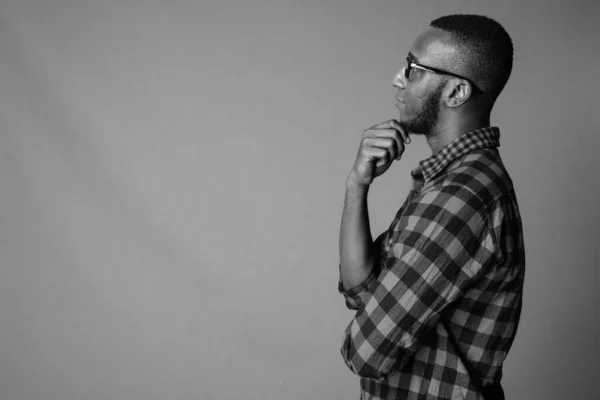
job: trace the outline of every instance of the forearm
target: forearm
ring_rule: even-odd
[[[404,150],[404,143],[410,143],[409,135],[403,131],[398,121],[390,120],[374,126],[364,132],[362,138],[355,163],[346,182],[346,196],[341,224],[339,245],[340,255],[340,268],[342,284],[346,290],[360,285],[369,277],[375,264],[375,253],[370,229],[367,202],[368,189],[374,179],[387,171],[393,161],[400,158]]]
[[[340,264],[340,271],[343,285],[346,290],[357,286],[364,282],[371,272],[375,261],[369,219],[367,198],[369,187],[368,185],[359,185],[353,182],[349,179],[346,184],[346,190],[343,214],[341,224],[339,242]]]

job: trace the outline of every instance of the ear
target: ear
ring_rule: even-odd
[[[465,80],[458,79],[450,81],[451,83],[448,87],[448,93],[445,102],[448,107],[457,107],[463,104],[471,97],[472,91],[471,85]]]

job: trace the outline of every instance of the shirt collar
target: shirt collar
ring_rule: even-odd
[[[487,127],[466,133],[457,138],[443,148],[437,153],[420,162],[419,167],[412,172],[412,176],[422,175],[425,182],[428,182],[435,178],[440,172],[452,162],[466,154],[474,150],[486,148],[495,148],[500,146],[499,142],[500,132],[498,127]]]

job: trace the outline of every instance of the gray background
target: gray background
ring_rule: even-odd
[[[275,1],[116,1],[0,1],[0,400],[150,399],[357,399],[358,383],[339,356],[342,333],[352,316],[337,293],[338,233],[346,177],[352,165],[363,129],[397,115],[392,80],[417,34],[438,16],[456,12],[481,13],[498,19],[512,35],[516,47],[514,72],[491,118],[502,130],[501,151],[516,186],[524,221],[528,263],[522,324],[505,365],[504,385],[510,399],[591,399],[597,395],[600,353],[597,314],[598,182],[596,172],[599,140],[598,75],[598,7],[594,1]],[[409,170],[430,153],[421,137],[408,147],[405,157],[375,183],[369,199],[374,235],[386,229],[409,189]]]

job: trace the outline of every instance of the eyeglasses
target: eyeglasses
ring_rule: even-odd
[[[427,66],[417,63],[412,60],[410,56],[406,58],[407,64],[404,74],[407,80],[410,80],[410,73],[413,68],[434,73],[436,74],[453,76],[468,81],[474,89],[482,93],[484,92],[476,85],[475,85],[473,81],[463,76],[436,68]]]

